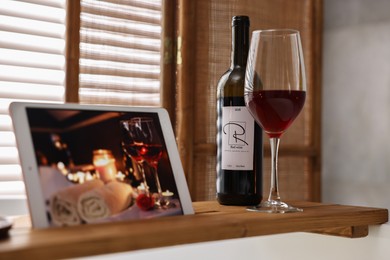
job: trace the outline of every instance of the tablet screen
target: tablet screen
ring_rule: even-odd
[[[163,216],[183,214],[181,203],[161,125],[160,119],[157,112],[138,112],[108,111],[27,107],[26,111],[37,164],[39,177],[48,220],[51,226],[62,226],[132,219],[152,218]]]

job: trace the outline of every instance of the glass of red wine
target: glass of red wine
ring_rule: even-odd
[[[278,179],[278,151],[281,136],[293,122],[299,114],[304,105],[306,97],[306,83],[304,62],[299,31],[288,29],[276,29],[274,30],[261,30],[253,32],[248,57],[245,80],[245,94],[244,92],[246,106],[256,121],[270,138],[271,156],[271,182],[269,195],[267,200],[262,202],[258,205],[247,208],[251,211],[274,213],[301,212],[302,209],[294,207],[282,201],[279,194]]]
[[[124,158],[126,167],[130,167],[125,171],[127,171],[126,175],[132,175],[128,178],[131,180],[131,184],[137,186],[142,183],[145,190],[145,192],[149,193],[149,189],[146,178],[145,173],[143,166],[144,160],[138,153],[133,144],[134,142],[130,133],[133,123],[131,120],[124,120],[120,121],[120,125],[122,133],[122,138],[121,145],[122,149],[125,154]]]
[[[122,144],[125,151],[128,154],[140,164],[141,166],[144,178],[145,180],[145,168],[142,164],[146,162],[151,168],[155,183],[156,188],[158,194],[157,205],[162,198],[162,191],[157,170],[158,165],[159,161],[162,156],[162,145],[160,137],[155,127],[153,119],[148,117],[136,117],[126,121],[122,121],[130,137],[131,142],[124,145]]]

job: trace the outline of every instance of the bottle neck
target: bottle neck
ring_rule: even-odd
[[[232,27],[232,45],[231,64],[231,68],[238,67],[243,67],[245,68],[247,60],[249,45],[249,28],[248,24],[240,23]]]

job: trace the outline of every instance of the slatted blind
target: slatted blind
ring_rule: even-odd
[[[13,132],[11,119],[8,112],[9,104],[13,101],[54,102],[63,102],[64,98],[65,61],[64,53],[65,45],[65,34],[66,0],[30,0],[20,1],[0,0],[0,7],[0,198],[16,198],[25,196],[15,139]]]
[[[161,0],[150,1],[144,0],[81,0],[80,31],[80,52],[79,97],[80,103],[107,104],[127,105],[160,106],[160,64],[162,5]]]

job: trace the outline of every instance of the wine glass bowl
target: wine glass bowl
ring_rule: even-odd
[[[288,90],[261,90],[254,92],[249,92],[246,96],[247,104],[248,108],[255,120],[270,137],[280,137],[288,128],[299,114],[303,107],[306,96],[306,91]]]
[[[256,121],[270,138],[271,150],[271,187],[268,199],[260,204],[247,209],[255,211],[275,213],[298,212],[303,210],[291,206],[281,201],[279,193],[277,163],[280,138],[298,116],[304,105],[306,97],[306,86],[305,69],[299,31],[288,29],[276,29],[274,30],[261,30],[253,32],[249,51],[245,77],[245,88],[244,93],[245,103],[249,111]]]

